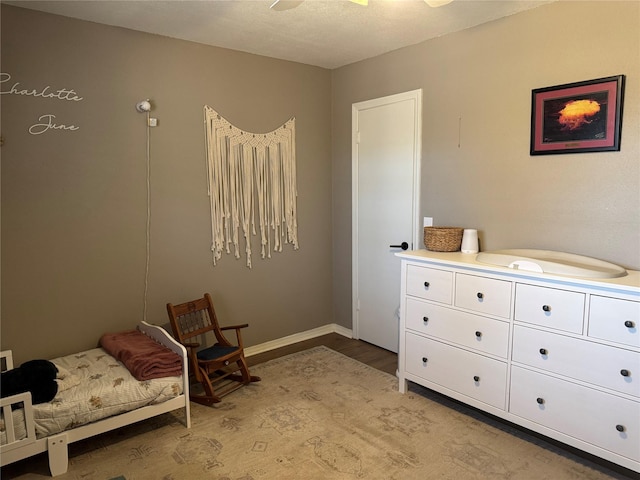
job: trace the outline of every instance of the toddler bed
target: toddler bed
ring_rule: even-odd
[[[141,321],[136,331],[102,336],[101,347],[52,360],[58,369],[58,391],[53,401],[32,405],[31,393],[22,393],[1,399],[0,440],[0,465],[3,466],[47,451],[52,477],[67,472],[68,460],[67,444],[84,439],[177,409],[184,408],[186,428],[190,428],[189,385],[186,350],[162,328]],[[13,369],[11,352],[2,352],[8,370]]]

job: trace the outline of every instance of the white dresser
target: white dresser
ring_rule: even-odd
[[[441,253],[420,250],[396,254],[402,259],[399,365],[400,392],[406,392],[408,381],[417,383],[502,418],[640,473],[640,271],[631,271],[624,277],[606,280],[562,277],[492,266],[477,262],[475,254]]]

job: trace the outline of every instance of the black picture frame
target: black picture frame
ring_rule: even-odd
[[[536,89],[532,90],[531,131],[530,155],[539,155],[615,151],[620,151],[622,114],[623,108],[625,75],[618,75],[603,78]]]

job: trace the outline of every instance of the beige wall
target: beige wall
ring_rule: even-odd
[[[73,89],[85,99],[79,102],[2,94],[2,312],[1,347],[14,349],[18,362],[35,357],[48,358],[95,346],[101,333],[131,328],[142,318],[145,263],[146,197],[146,119],[133,108],[140,99],[151,98],[159,126],[151,131],[151,235],[148,321],[166,324],[165,302],[179,303],[212,292],[222,324],[249,322],[244,343],[253,345],[331,323],[331,284],[330,71],[322,69],[2,5],[2,72],[11,73],[11,81],[2,84],[2,92],[18,81],[26,89]],[[259,260],[258,242],[254,242],[253,270],[246,269],[244,260],[225,255],[215,268],[211,260],[211,236],[205,169],[203,107],[207,103],[241,128],[256,132],[272,131],[294,115],[297,119],[299,250],[295,252],[288,246],[269,260]],[[81,127],[76,131],[51,131],[35,136],[26,131],[42,114],[54,113],[58,122]]]
[[[2,69],[27,88],[72,88],[86,99],[75,103],[2,94],[2,109],[2,348],[14,348],[19,359],[53,356],[94,346],[101,332],[128,328],[141,319],[145,262],[146,174],[144,116],[134,111],[135,102],[151,97],[160,126],[151,130],[151,261],[148,304],[150,322],[166,323],[165,303],[182,301],[211,291],[223,323],[250,322],[245,343],[253,345],[334,322],[351,328],[351,103],[418,88],[423,88],[423,171],[420,216],[434,216],[437,223],[479,228],[485,249],[516,247],[548,248],[590,255],[640,270],[640,4],[636,2],[559,2],[338,69],[327,70],[29,11],[2,5]],[[212,105],[234,123],[251,131],[271,131],[293,115],[297,116],[300,251],[284,251],[267,261],[255,260],[253,271],[229,256],[216,267],[211,265],[202,119],[202,105]],[[627,81],[621,152],[529,157],[530,89],[624,73]],[[60,122],[79,125],[81,130],[30,136],[25,130],[44,113],[55,113]],[[458,149],[458,118],[463,124]]]
[[[560,250],[604,259],[632,269],[640,269],[640,34],[640,2],[576,2],[558,2],[332,71],[333,119],[333,242],[334,260],[333,281],[335,321],[343,325],[351,325],[351,103],[419,88],[423,88],[422,179],[420,216],[434,216],[435,224],[479,228],[483,249],[528,248]],[[626,83],[621,152],[529,156],[531,89],[616,75],[626,74]],[[457,136],[461,117],[461,136]]]

